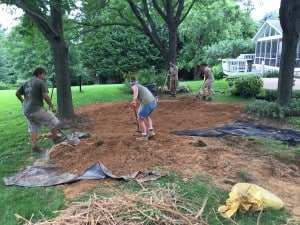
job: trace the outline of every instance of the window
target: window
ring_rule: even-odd
[[[261,48],[260,50],[261,44],[261,43],[259,40],[256,44],[256,56],[259,57],[260,56]]]
[[[259,64],[260,50],[261,52],[260,46],[261,48],[261,41],[257,41],[256,44],[255,52],[256,50],[255,55],[255,63],[258,64]]]
[[[260,57],[265,57],[265,44],[266,46],[265,41],[262,41],[261,46],[260,50],[261,49]]]
[[[296,60],[300,60],[300,40],[299,40],[297,45],[296,56]]]
[[[276,58],[277,51],[277,47],[278,39],[274,39],[272,40],[271,49],[271,58]]]
[[[273,39],[271,42],[271,49],[270,62],[270,66],[276,66],[276,65],[277,57],[276,59],[277,53],[277,49],[278,39]]]
[[[279,67],[280,65],[281,56],[282,50],[282,39],[281,38],[277,41],[279,41],[277,55],[277,59],[276,66]]]
[[[275,36],[276,32],[274,28],[271,28],[270,32],[270,36]]]
[[[266,42],[266,47],[265,54],[265,58],[269,59],[270,57],[271,59],[271,40],[267,41]],[[266,65],[269,65],[267,62]]]

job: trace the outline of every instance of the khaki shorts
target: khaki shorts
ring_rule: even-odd
[[[178,80],[170,80],[170,89],[176,89],[178,85]]]
[[[57,117],[51,112],[44,110],[46,109],[41,108],[39,111],[32,113],[28,114],[24,114],[27,120],[28,124],[28,132],[37,132],[38,130],[41,126],[42,125],[50,129],[52,129],[58,127],[59,123],[60,123]]]
[[[204,84],[203,87],[212,87],[212,86],[214,82],[214,80],[208,79],[207,79]]]

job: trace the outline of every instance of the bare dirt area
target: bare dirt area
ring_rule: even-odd
[[[224,125],[239,120],[252,121],[256,123],[281,128],[289,128],[283,121],[275,120],[260,119],[243,113],[243,105],[231,103],[217,103],[194,100],[190,97],[179,97],[175,98],[161,97],[157,108],[152,115],[156,135],[153,139],[145,141],[135,140],[139,135],[134,112],[129,102],[105,103],[96,103],[77,108],[75,114],[88,118],[89,122],[79,126],[75,131],[90,132],[91,138],[81,139],[80,145],[74,146],[58,146],[50,157],[67,172],[79,174],[96,162],[101,162],[117,176],[127,175],[137,171],[155,171],[174,172],[188,179],[200,173],[205,174],[213,179],[217,186],[224,190],[230,191],[235,183],[242,182],[237,174],[242,171],[246,172],[251,175],[251,182],[265,188],[282,199],[286,207],[294,214],[296,218],[300,218],[300,186],[299,163],[287,163],[268,155],[264,155],[250,150],[254,139],[250,137],[245,139],[231,136],[219,137],[203,137],[177,136],[169,133],[176,131],[197,128],[211,128]],[[98,180],[85,180],[63,186],[66,196],[71,198],[81,194],[104,181]]]

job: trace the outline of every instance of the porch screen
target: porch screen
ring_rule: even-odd
[[[296,63],[295,67],[300,68],[300,40],[299,40],[297,45],[296,58]]]
[[[278,43],[278,39],[273,39],[271,43],[271,47],[270,62],[270,66],[276,66],[276,60],[278,45],[277,47]]]

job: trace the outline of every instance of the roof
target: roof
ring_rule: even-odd
[[[266,20],[264,24],[263,24],[255,35],[252,39],[253,41],[257,41],[259,38],[271,36],[278,36],[278,35],[282,36],[282,30],[281,25],[279,20]],[[270,30],[271,28],[272,33],[269,32]],[[268,32],[266,32],[267,30]]]

